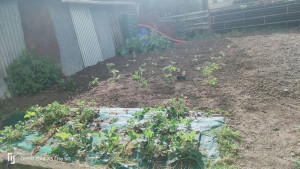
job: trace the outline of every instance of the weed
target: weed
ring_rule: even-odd
[[[76,84],[75,83],[74,79],[71,77],[67,77],[69,78],[61,79],[59,80],[58,83],[61,88],[63,88],[64,91],[74,91],[75,89]]]
[[[201,69],[201,67],[197,67],[196,70],[200,71]]]
[[[127,64],[122,67],[129,67],[129,64]]]
[[[152,69],[152,75],[156,74],[155,73],[154,69],[153,71]]]
[[[157,63],[153,63],[151,64],[157,66]]]
[[[239,146],[234,142],[239,141],[240,141],[242,137],[240,136],[239,132],[234,130],[228,126],[226,125],[222,125],[219,129],[214,132],[215,136],[216,134],[218,144],[219,144],[221,151],[221,156],[226,157],[234,158],[236,155],[239,148]]]

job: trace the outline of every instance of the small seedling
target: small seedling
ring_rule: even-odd
[[[155,73],[154,69],[153,71],[152,69],[152,75],[156,74]]]
[[[94,78],[94,80],[90,81],[89,84],[89,88],[92,88],[99,83],[99,78]]]
[[[215,85],[217,81],[217,78],[216,77],[212,79],[208,79],[207,82],[212,85]]]
[[[143,72],[146,70],[142,68],[142,66],[146,66],[146,62],[145,64],[140,66],[139,69],[140,70],[135,71],[135,75],[134,73],[133,78],[135,79],[140,83],[146,86],[147,86],[148,82],[143,76]]]
[[[165,74],[165,78],[170,78],[172,81],[173,83],[177,78],[178,77],[174,74],[177,72],[180,72],[180,70],[181,69],[177,68],[171,64],[172,65],[167,66],[162,69],[163,71],[168,70],[168,72],[169,73]]]
[[[201,69],[201,67],[197,67],[196,70],[200,71]]]
[[[169,57],[166,57],[160,56],[160,60],[164,60],[168,58]]]
[[[118,75],[119,72],[120,71],[112,68],[114,65],[113,63],[107,63],[106,65],[109,71],[110,78],[106,81],[109,83],[109,84],[117,81],[120,77],[120,75]]]
[[[136,62],[136,60],[127,60],[131,62]]]
[[[151,64],[157,66],[157,63],[153,63]]]
[[[128,67],[130,65],[128,64],[127,64],[122,67]]]
[[[232,46],[230,45],[228,45],[227,48],[228,49]]]
[[[209,48],[209,51],[212,51],[213,49],[214,48]]]

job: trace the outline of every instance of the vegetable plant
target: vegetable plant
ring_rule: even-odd
[[[177,79],[176,72],[180,72],[180,69],[175,67],[174,64],[175,63],[177,62],[171,62],[171,65],[169,65],[163,68],[162,70],[165,72],[167,69],[167,71],[164,76],[166,77],[164,78],[168,78],[171,79],[172,83],[173,82]]]
[[[89,88],[93,88],[95,85],[99,84],[99,78],[94,78],[93,80],[89,82]]]
[[[109,84],[117,81],[120,77],[120,75],[118,75],[119,72],[120,71],[112,68],[114,65],[114,63],[107,63],[106,65],[109,71],[110,78],[106,81],[109,83]]]
[[[139,66],[139,70],[135,71],[135,75],[134,73],[133,78],[137,80],[138,82],[146,86],[147,86],[148,82],[143,76],[143,72],[146,70],[141,67],[144,65],[140,65],[142,66]]]

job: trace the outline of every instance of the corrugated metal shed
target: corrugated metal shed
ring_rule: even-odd
[[[36,48],[36,52],[41,55],[45,55],[54,61],[60,66],[60,53],[59,48],[55,34],[54,28],[51,17],[48,10],[46,5],[46,1],[36,0],[19,0],[19,7],[21,19],[25,41],[26,47],[29,49],[33,47]]]
[[[60,59],[63,73],[68,76],[76,73],[84,68],[83,60],[81,54],[79,46],[74,28],[73,24],[67,4],[58,3],[54,2],[48,2],[47,4],[49,12],[51,16],[54,27],[55,32],[59,47],[60,53]]]
[[[90,12],[88,7],[84,5],[73,4],[69,4],[69,7],[71,16],[74,26],[82,56],[84,64],[85,67],[93,65],[100,61],[103,61],[102,53],[100,47],[97,37],[97,36],[92,19]]]
[[[0,3],[0,98],[3,98],[11,95],[8,91],[6,83],[5,84],[4,78],[7,74],[6,69],[13,61],[13,60],[17,59],[22,52],[25,48],[25,44],[21,21],[17,0],[1,0]]]
[[[9,64],[15,59],[18,58],[21,53],[25,48],[25,44],[21,21],[17,0],[1,0],[0,3],[0,78],[2,78],[7,75],[6,74],[6,69]]]
[[[100,46],[102,53],[102,55],[104,60],[112,57],[115,56],[115,48],[112,35],[111,29],[108,18],[107,13],[110,11],[108,11],[103,7],[96,5],[98,6],[89,6],[91,14],[94,24],[96,32]]]

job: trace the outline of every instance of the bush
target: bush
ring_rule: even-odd
[[[7,70],[8,76],[4,79],[8,84],[9,90],[14,93],[18,95],[22,95],[30,93],[36,93],[56,83],[58,77],[58,73],[60,69],[57,65],[46,56],[40,56],[36,54],[31,50],[25,50],[18,59],[8,66]]]
[[[61,88],[65,90],[63,91],[74,91],[75,89],[76,84],[75,83],[74,79],[70,77],[67,78],[63,79],[60,79],[58,82],[58,83]]]
[[[142,38],[142,40],[136,37],[128,39],[126,41],[125,45],[117,49],[117,53],[121,55],[122,56],[126,55],[130,53],[137,52],[135,53],[143,52],[147,52],[152,50],[157,51],[168,48],[172,45],[172,42],[170,40],[163,36],[157,34],[156,32],[152,31],[151,31],[149,35],[144,35]]]

